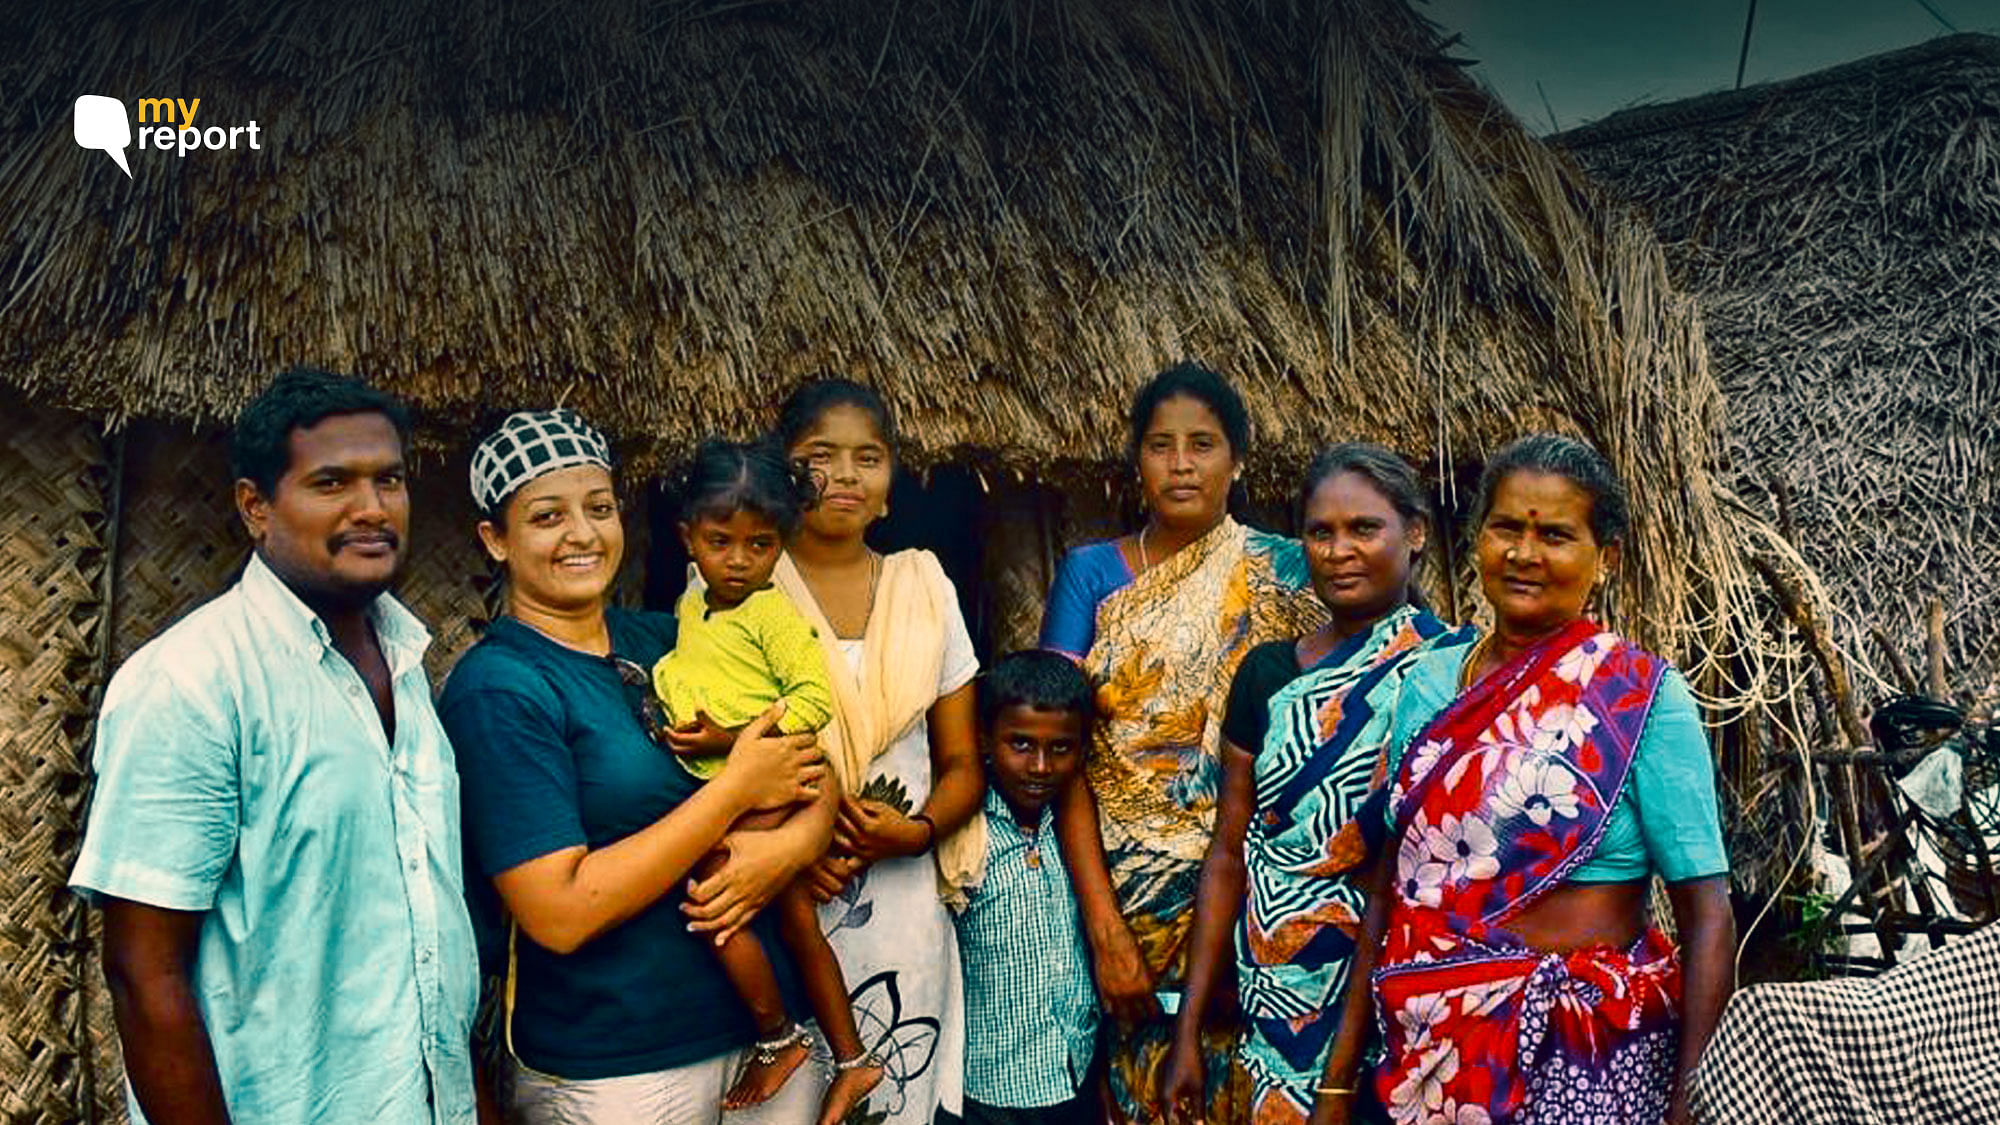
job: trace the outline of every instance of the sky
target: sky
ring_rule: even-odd
[[[1551,115],[1560,129],[1574,128],[1631,105],[1665,102],[1733,87],[1750,0],[1430,0],[1416,9],[1464,40],[1456,53],[1479,60],[1473,73],[1495,90],[1531,131],[1551,133]],[[1947,28],[2000,35],[2000,0],[1757,0],[1744,86],[1792,77],[1951,33]]]

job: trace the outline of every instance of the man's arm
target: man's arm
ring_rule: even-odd
[[[178,1125],[227,1125],[229,1118],[211,1044],[201,1017],[194,988],[193,971],[204,913],[159,908],[114,897],[103,898],[104,963],[127,1074],[139,1105],[150,1120]]]

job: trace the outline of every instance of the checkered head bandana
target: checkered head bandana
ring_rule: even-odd
[[[552,471],[589,463],[610,469],[613,465],[605,437],[572,410],[562,409],[515,413],[506,418],[499,429],[482,441],[472,456],[470,478],[474,500],[482,512],[493,513],[521,486]]]

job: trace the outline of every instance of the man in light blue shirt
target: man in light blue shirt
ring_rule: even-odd
[[[100,715],[94,761],[97,778],[84,844],[70,883],[104,910],[105,964],[124,1054],[134,1121],[439,1125],[476,1119],[469,1042],[478,986],[474,940],[463,897],[456,772],[421,662],[430,635],[386,590],[400,569],[410,513],[404,475],[408,417],[397,402],[356,382],[319,372],[287,371],[239,417],[232,450],[237,507],[256,549],[239,583],[141,648],[111,680]]]

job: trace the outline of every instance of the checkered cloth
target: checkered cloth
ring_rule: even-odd
[[[1996,923],[1875,978],[1757,986],[1735,995],[1705,1053],[1691,1091],[1697,1119],[1711,1125],[1767,1125],[1780,1122],[1813,1125],[2000,1125],[2000,925]]]
[[[494,513],[518,487],[549,472],[587,463],[611,468],[610,450],[604,437],[573,411],[559,407],[553,410],[515,413],[506,418],[499,429],[482,441],[473,454],[470,472],[471,488],[476,503],[483,512]]]

